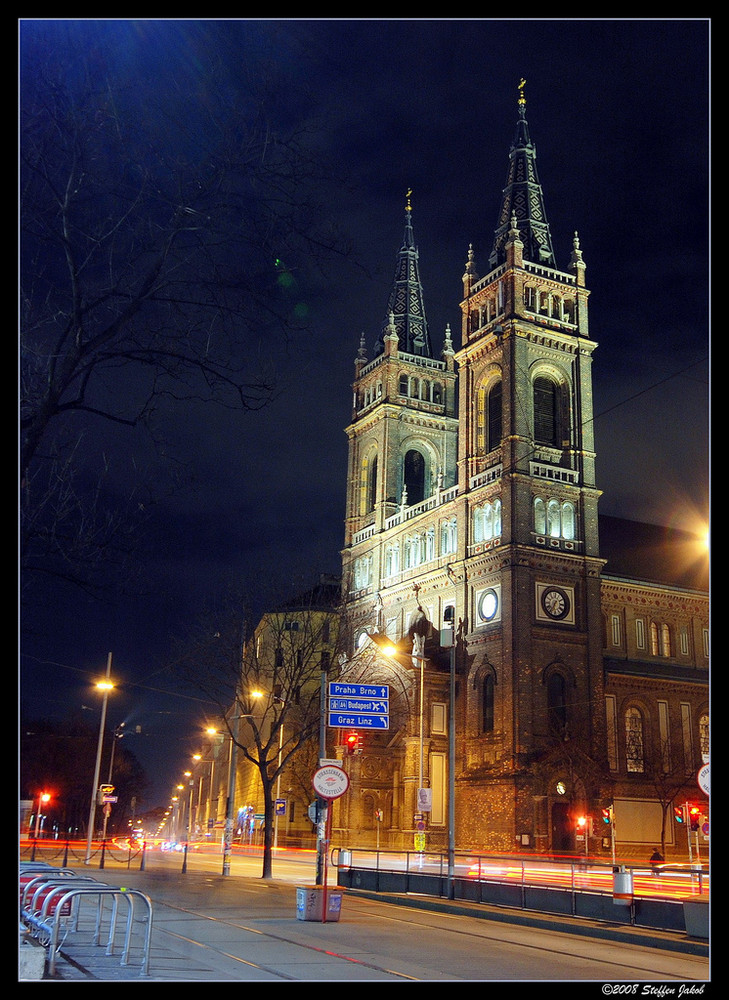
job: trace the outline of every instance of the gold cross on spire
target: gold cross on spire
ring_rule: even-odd
[[[518,103],[521,105],[526,105],[526,100],[524,94],[524,90],[526,83],[526,78],[521,78],[518,86],[519,92],[519,96]]]

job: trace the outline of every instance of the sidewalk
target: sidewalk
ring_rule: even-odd
[[[297,919],[297,885],[284,881],[196,872],[183,874],[170,870],[107,872],[107,882],[144,892],[153,902],[153,929],[148,976],[140,977],[140,950],[133,948],[128,966],[121,966],[119,955],[105,956],[104,948],[91,944],[91,934],[69,936],[61,948],[54,979],[58,981],[247,981],[270,982],[295,981],[406,981],[417,978],[416,969],[392,973],[392,953],[377,920],[363,912],[354,902],[366,898],[440,912],[476,915],[512,925],[548,927],[587,937],[628,941],[648,947],[669,949],[697,955],[707,955],[709,947],[671,935],[624,927],[617,938],[615,928],[579,921],[466,904],[451,904],[444,900],[403,897],[389,898],[345,889],[340,921],[323,922]]]

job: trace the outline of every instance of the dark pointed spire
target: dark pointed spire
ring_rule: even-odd
[[[506,259],[505,246],[515,217],[520,237],[524,245],[523,258],[529,261],[556,267],[550,232],[547,221],[543,195],[536,168],[536,147],[531,141],[526,115],[526,102],[524,91],[526,81],[522,79],[519,84],[518,117],[514,138],[510,150],[510,161],[506,187],[503,194],[493,248],[489,261],[491,270]]]
[[[411,197],[412,191],[408,190],[407,195],[404,239],[398,256],[394,280],[387,306],[382,332],[375,346],[375,354],[381,354],[384,350],[384,337],[390,332],[389,327],[394,322],[400,352],[433,358],[432,347],[425,314],[422,287],[419,274],[419,260],[413,234]]]

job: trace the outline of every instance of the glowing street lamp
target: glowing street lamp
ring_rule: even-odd
[[[35,839],[38,840],[40,833],[40,826],[42,809],[43,805],[49,801],[51,797],[49,793],[39,793],[39,800],[38,809],[36,814],[35,833]]]

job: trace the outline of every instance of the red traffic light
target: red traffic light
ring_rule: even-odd
[[[689,806],[690,827],[692,831],[697,831],[699,828],[701,811],[699,807],[695,805]]]
[[[674,806],[674,818],[677,823],[682,824],[684,823],[684,810],[683,806]]]
[[[353,754],[358,749],[359,743],[359,735],[356,733],[348,733],[345,739],[345,746],[348,754]]]

